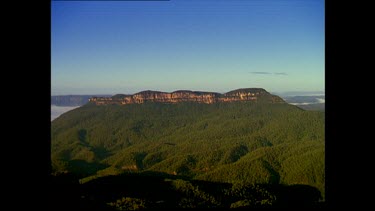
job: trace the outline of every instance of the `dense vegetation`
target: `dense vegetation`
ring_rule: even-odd
[[[112,175],[121,175],[125,173],[140,174],[144,172],[157,172],[180,178],[167,182],[172,189],[188,196],[173,207],[187,207],[191,206],[214,207],[268,206],[279,203],[275,198],[278,194],[274,187],[296,185],[306,185],[311,188],[316,188],[324,199],[324,149],[324,113],[316,111],[305,111],[297,107],[284,103],[275,104],[247,102],[237,102],[233,103],[201,104],[194,103],[162,104],[156,103],[134,104],[124,106],[116,105],[95,106],[89,103],[62,115],[52,122],[52,159],[53,173],[69,172],[78,176],[82,185],[89,184]],[[156,202],[143,197],[124,194],[121,197],[107,204],[120,210],[129,206],[140,208],[149,206],[154,207]],[[211,193],[203,191],[193,182],[204,181],[219,184],[230,184],[226,189],[222,187]],[[220,197],[232,198],[230,204],[223,203]],[[272,185],[272,190],[267,189],[264,185]]]

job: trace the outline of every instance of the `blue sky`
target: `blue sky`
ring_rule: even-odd
[[[239,88],[261,87],[271,92],[304,91],[324,91],[325,38],[324,40],[324,0],[172,0],[168,1],[96,1],[92,2],[52,1],[51,48],[51,87],[52,95],[78,94],[112,94],[121,93],[130,94],[149,89],[167,92],[182,89],[223,92]]]

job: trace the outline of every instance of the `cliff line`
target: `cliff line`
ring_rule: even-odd
[[[191,91],[189,90],[180,90],[169,93],[165,92],[153,91],[149,90],[140,92],[133,95],[118,94],[111,97],[93,97],[89,99],[89,102],[94,103],[97,105],[120,104],[120,105],[133,104],[139,104],[147,102],[171,103],[188,102],[193,102],[209,104],[220,102],[250,101],[259,101],[273,103],[283,103],[284,101],[280,97],[271,94],[265,90],[261,88],[247,88],[243,89],[239,89],[228,92],[223,94],[214,92]]]

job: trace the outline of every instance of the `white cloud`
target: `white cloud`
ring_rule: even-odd
[[[321,98],[316,98],[319,104],[320,103],[325,103],[325,99]]]
[[[304,105],[315,104],[317,103],[309,103],[306,102],[302,103],[290,103],[288,104],[297,105]]]
[[[51,105],[51,121],[58,117],[62,114],[66,112],[74,109],[80,107],[78,106],[59,106]]]

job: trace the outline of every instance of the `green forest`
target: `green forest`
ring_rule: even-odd
[[[307,111],[286,103],[250,102],[204,104],[187,102],[175,104],[151,103],[122,105],[107,105],[97,106],[90,103],[65,113],[53,121],[51,127],[51,144],[52,176],[55,185],[73,176],[73,183],[81,189],[80,203],[98,203],[106,208],[116,210],[135,210],[145,208],[226,208],[288,206],[300,203],[315,207],[325,199],[325,114],[321,111]],[[111,188],[99,192],[91,191],[91,187],[103,187],[99,184],[111,184]]]

